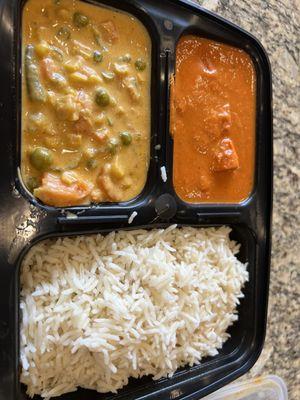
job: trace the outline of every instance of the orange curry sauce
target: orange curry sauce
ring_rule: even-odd
[[[211,202],[220,202],[231,203],[240,202],[248,197],[253,187],[255,155],[255,91],[256,83],[255,70],[249,55],[242,50],[206,39],[195,36],[184,36],[179,42],[176,53],[176,70],[175,79],[171,88],[171,130],[174,140],[174,154],[173,181],[177,195],[183,200],[190,203]]]

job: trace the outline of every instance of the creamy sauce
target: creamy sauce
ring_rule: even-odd
[[[206,202],[241,202],[249,196],[253,186],[255,154],[255,90],[256,80],[254,67],[249,55],[242,50],[230,46],[194,36],[186,36],[180,39],[176,52],[176,63],[175,80],[171,88],[171,129],[174,139],[174,155],[173,180],[176,192],[180,198],[187,202],[193,203]]]
[[[23,16],[22,147],[22,176],[26,185],[44,203],[55,206],[67,206],[90,203],[124,201],[134,198],[142,191],[146,181],[149,161],[150,125],[150,97],[151,41],[146,29],[134,16],[107,8],[70,0],[30,0],[24,5]]]

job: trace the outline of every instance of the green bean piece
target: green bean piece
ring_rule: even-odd
[[[111,118],[109,117],[107,117],[107,122],[109,126],[113,126],[113,122]]]
[[[108,143],[107,146],[107,148],[108,150],[111,155],[115,155],[117,151],[118,144],[118,140],[114,138],[111,138]]]
[[[97,90],[95,96],[95,101],[99,106],[104,107],[108,106],[110,103],[110,97],[106,90],[101,88]]]
[[[63,26],[58,30],[57,35],[57,37],[64,41],[69,40],[71,36],[71,32],[69,28],[65,26]]]
[[[95,41],[97,45],[102,46],[102,44],[101,40],[100,35],[94,32],[93,34],[94,38]]]
[[[29,177],[26,183],[26,185],[30,192],[33,192],[38,186],[39,188],[40,183],[38,178],[36,177]]]
[[[99,29],[93,25],[91,25],[91,29],[94,39],[95,43],[103,49],[102,43],[101,36]]]
[[[42,147],[37,147],[31,152],[30,157],[30,161],[33,166],[38,170],[43,171],[48,169],[51,165],[53,161],[53,158],[52,153],[49,149]]]
[[[93,170],[97,168],[99,164],[97,160],[93,158],[92,158],[88,160],[87,159],[86,166],[89,170]]]
[[[96,50],[93,53],[93,58],[94,62],[98,63],[102,62],[103,58],[103,54],[100,51]]]
[[[103,72],[105,71],[101,72],[101,74],[106,81],[111,81],[115,78],[115,74],[112,72]]]
[[[73,22],[76,27],[81,28],[87,26],[89,22],[89,18],[85,15],[79,12],[75,12],[73,15]]]
[[[40,81],[39,71],[36,59],[34,53],[34,45],[27,45],[25,49],[25,68],[26,82],[28,95],[31,101],[42,102],[46,102],[46,92]]]
[[[136,60],[135,64],[135,68],[139,71],[144,71],[146,68],[146,62],[141,58],[140,58]]]
[[[129,132],[125,131],[121,132],[120,131],[119,135],[123,145],[127,146],[131,144],[132,140],[132,136]]]

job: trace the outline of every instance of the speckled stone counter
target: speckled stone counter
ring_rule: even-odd
[[[273,223],[273,241],[268,330],[264,349],[259,360],[246,377],[268,374],[276,374],[284,379],[288,387],[289,399],[294,400],[300,399],[300,279],[300,237],[299,233],[300,225],[300,186],[299,182],[300,170],[300,71],[299,51],[300,47],[300,0],[199,0],[198,3],[237,24],[253,34],[262,42],[271,60],[273,79],[274,145],[274,200]]]

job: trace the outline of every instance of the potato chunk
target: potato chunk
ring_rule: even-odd
[[[77,104],[76,99],[73,95],[69,94],[63,96],[57,97],[54,95],[53,97],[54,107],[57,113],[58,118],[61,120],[73,121],[77,121],[79,118],[79,111],[80,109]]]

